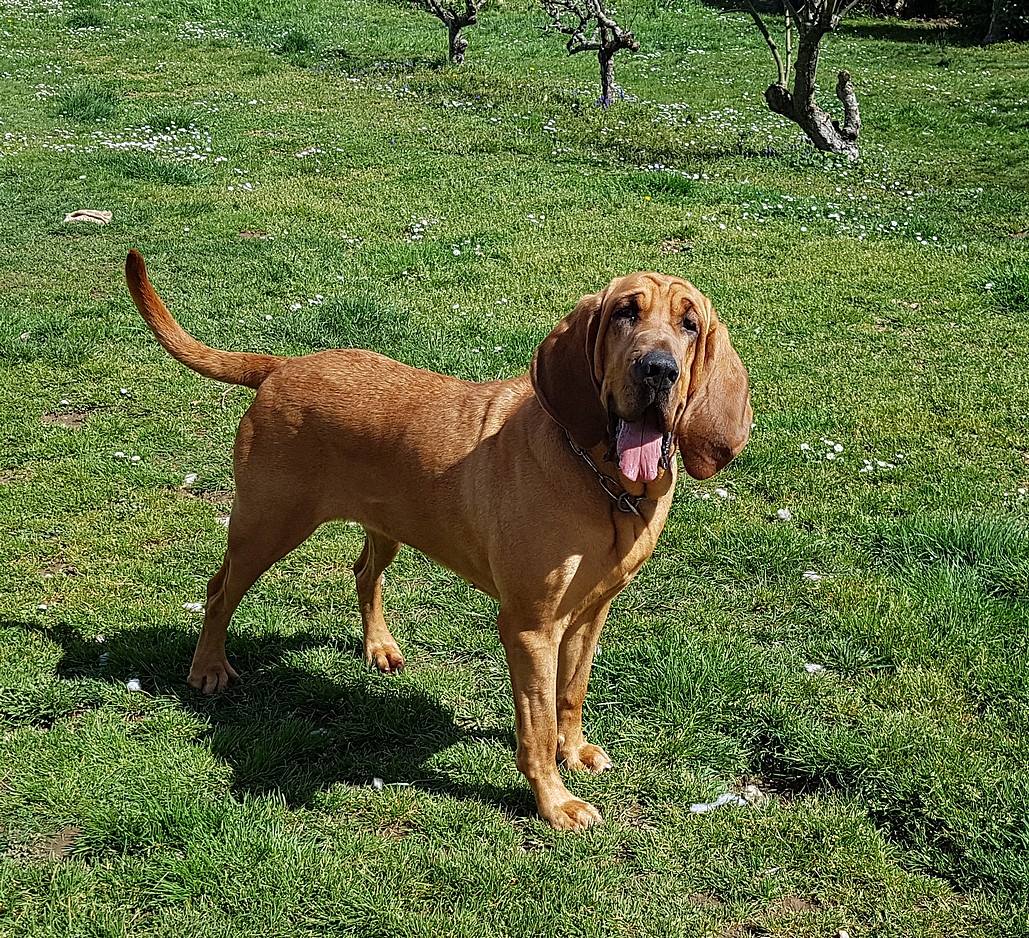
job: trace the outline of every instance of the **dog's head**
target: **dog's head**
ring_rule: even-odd
[[[633,481],[651,482],[660,474],[663,458],[677,444],[689,475],[699,479],[710,478],[747,444],[752,420],[747,372],[707,297],[686,280],[643,272],[614,280],[603,292],[586,296],[541,344],[533,359],[531,378],[536,395],[544,409],[568,431],[577,444],[586,448],[605,442],[615,450],[622,475]]]

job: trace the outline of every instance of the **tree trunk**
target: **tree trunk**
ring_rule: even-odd
[[[1024,41],[1029,38],[1029,9],[1022,0],[993,0],[991,20],[987,36],[983,39],[984,44],[1006,41]]]
[[[816,148],[856,158],[858,154],[857,140],[861,125],[857,97],[848,72],[840,72],[836,92],[844,108],[845,118],[842,126],[815,103],[817,67],[823,30],[808,27],[800,34],[799,38],[792,91],[778,82],[768,87],[764,97],[770,109],[798,124]]]
[[[614,55],[602,49],[597,52],[600,67],[601,95],[598,104],[604,108],[610,107],[614,102],[615,91],[614,64]]]
[[[448,37],[449,59],[452,64],[459,65],[463,63],[465,51],[468,45],[468,41],[462,34],[462,30],[463,26],[451,21],[448,25]]]

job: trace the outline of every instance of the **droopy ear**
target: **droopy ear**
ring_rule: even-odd
[[[750,402],[748,373],[730,341],[727,329],[716,320],[706,334],[702,376],[699,386],[693,393],[679,424],[678,443],[686,470],[695,479],[708,479],[730,462],[745,446],[749,438],[753,415]]]
[[[600,398],[600,376],[595,373],[594,363],[597,344],[600,339],[604,294],[593,294],[582,298],[571,313],[560,322],[538,348],[532,361],[531,378],[536,396],[543,408],[557,423],[567,430],[579,446],[589,448],[605,439],[609,416]]]

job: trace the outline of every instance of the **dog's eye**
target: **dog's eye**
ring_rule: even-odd
[[[631,305],[625,305],[615,310],[612,316],[613,320],[625,322],[633,326],[638,320],[638,312],[635,306]]]
[[[699,330],[698,326],[689,316],[685,316],[682,321],[682,329],[686,332],[696,334]]]

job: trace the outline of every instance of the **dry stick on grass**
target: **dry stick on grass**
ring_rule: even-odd
[[[849,71],[840,71],[835,93],[843,106],[844,118],[842,124],[819,107],[815,101],[817,68],[821,42],[826,34],[836,29],[845,14],[856,5],[857,0],[785,0],[786,36],[786,56],[785,63],[763,19],[753,3],[748,1],[750,13],[770,50],[777,69],[777,80],[765,90],[765,98],[770,109],[798,124],[818,149],[857,158],[861,122],[859,105]],[[792,50],[792,32],[796,30],[795,64],[790,88],[790,70]]]
[[[458,65],[463,63],[468,41],[462,33],[463,28],[476,25],[479,12],[486,0],[414,0],[416,5],[437,18],[448,28],[448,58],[451,63]]]
[[[614,57],[622,48],[637,52],[640,45],[632,32],[620,26],[613,18],[613,11],[606,11],[603,0],[541,0],[542,6],[550,18],[552,28],[558,32],[569,37],[566,46],[569,54],[596,51],[600,70],[601,96],[598,103],[605,108],[612,104],[618,90],[614,79]]]

